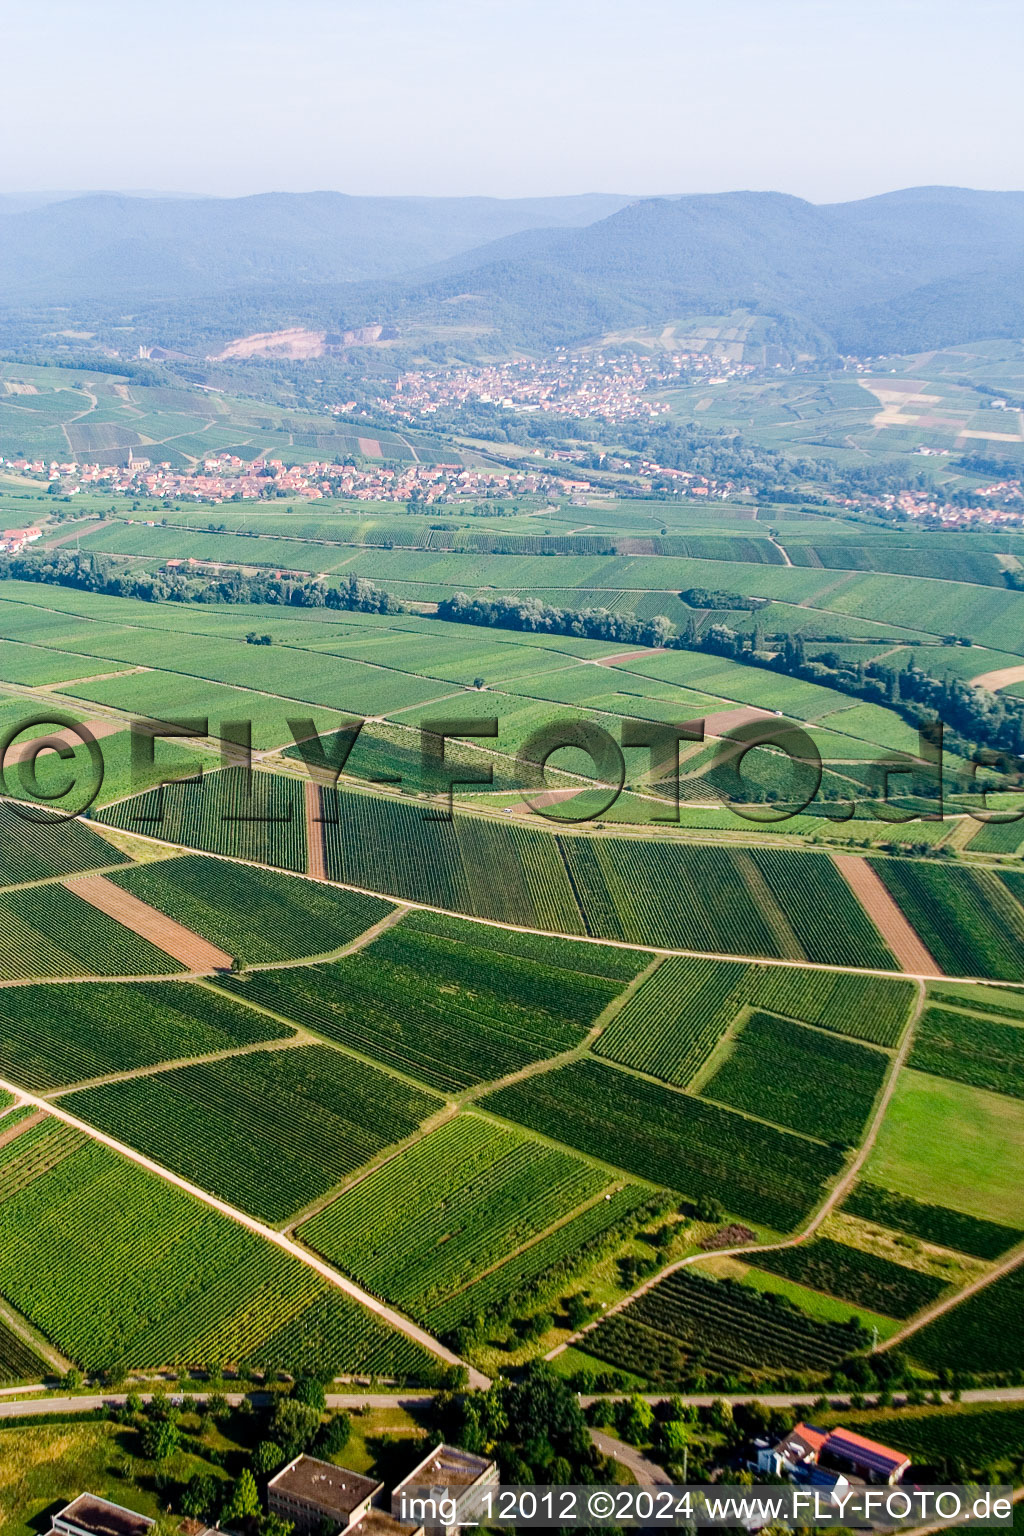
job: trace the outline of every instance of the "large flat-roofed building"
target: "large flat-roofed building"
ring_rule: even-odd
[[[384,1485],[350,1470],[303,1454],[298,1456],[271,1479],[267,1487],[267,1510],[293,1523],[297,1536],[316,1536],[326,1524],[337,1532],[345,1531],[366,1513],[374,1496]]]
[[[88,1492],[82,1492],[51,1519],[51,1536],[146,1536],[155,1521],[149,1518]]]
[[[385,1510],[372,1505],[349,1529],[347,1536],[424,1536],[423,1526],[397,1520]]]
[[[452,1536],[459,1524],[462,1510],[471,1495],[499,1481],[497,1465],[494,1461],[444,1444],[432,1450],[394,1489],[391,1501],[391,1512],[394,1518],[420,1522],[429,1536]],[[413,1488],[426,1493],[433,1489],[439,1496],[445,1492],[456,1501],[458,1516],[453,1522],[441,1524],[432,1523],[427,1512],[420,1510],[409,1493]]]

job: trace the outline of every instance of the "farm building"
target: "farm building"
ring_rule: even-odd
[[[50,1536],[145,1536],[154,1524],[153,1520],[89,1492],[82,1492],[52,1517]]]
[[[446,1445],[442,1445],[433,1449],[394,1489],[391,1501],[391,1513],[397,1518],[404,1516],[418,1518],[415,1502],[409,1490],[417,1490],[422,1498],[428,1491],[436,1497],[446,1495],[456,1500],[456,1519],[449,1525],[423,1525],[430,1536],[453,1536],[462,1518],[461,1506],[469,1495],[499,1482],[498,1469],[495,1461]]]
[[[838,1427],[827,1436],[824,1453],[830,1465],[841,1467],[870,1482],[898,1483],[909,1467],[911,1459],[904,1454],[846,1429]]]
[[[799,1423],[786,1437],[773,1446],[766,1442],[756,1443],[756,1466],[759,1471],[804,1480],[814,1471],[831,1474],[833,1480],[850,1477],[866,1482],[898,1483],[910,1465],[910,1458],[904,1454],[840,1427],[827,1432],[807,1423]]]

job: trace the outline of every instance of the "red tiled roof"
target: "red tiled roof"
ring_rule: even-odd
[[[798,1436],[810,1447],[816,1451],[820,1451],[828,1438],[828,1434],[815,1428],[814,1426],[801,1422],[796,1425],[788,1438]]]

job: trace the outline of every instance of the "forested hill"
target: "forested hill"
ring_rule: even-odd
[[[158,300],[167,302],[246,287],[267,288],[286,284],[299,291],[309,283],[349,282],[404,273],[519,230],[592,223],[627,204],[626,195],[601,194],[540,198],[352,197],[334,191],[304,194],[271,193],[241,198],[185,198],[96,194],[26,207],[30,199],[0,199],[0,289],[5,307],[26,304],[84,305]]]
[[[185,201],[92,196],[0,217],[0,291],[6,315],[58,305],[86,313],[130,304],[152,340],[202,351],[202,339],[301,324],[333,332],[374,322],[393,327],[396,336],[464,351],[572,346],[612,331],[743,309],[776,318],[789,348],[813,353],[907,351],[1024,332],[1024,194],[937,187],[911,189],[851,203],[818,206],[780,193],[741,192],[635,200],[601,196],[523,200],[347,198],[337,193]]]
[[[1024,287],[1007,279],[1024,265],[1024,193],[979,192],[953,188],[920,188],[851,203],[820,207],[780,193],[737,193],[639,201],[584,229],[528,231],[451,259],[413,298],[422,306],[464,293],[510,329],[516,309],[521,328],[560,342],[633,324],[654,324],[683,316],[745,308],[785,317],[844,350],[877,350],[872,321],[888,347],[899,350],[1024,331]],[[904,348],[900,330],[903,316],[911,341]]]

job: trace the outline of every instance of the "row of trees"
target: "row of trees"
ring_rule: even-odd
[[[119,563],[102,554],[57,549],[51,553],[0,556],[0,580],[14,579],[59,585],[79,590],[146,601],[213,604],[244,604],[389,613],[406,611],[403,602],[367,579],[350,573],[334,588],[311,576],[260,574],[249,576],[234,568],[214,576],[189,574],[176,570],[156,572],[141,571],[124,562]]]
[[[555,607],[535,598],[509,597],[485,598],[459,592],[449,599],[444,599],[438,604],[437,617],[455,622],[538,633],[572,636],[656,647],[669,644],[675,628],[667,617],[659,616],[646,620],[600,608],[575,610]]]

